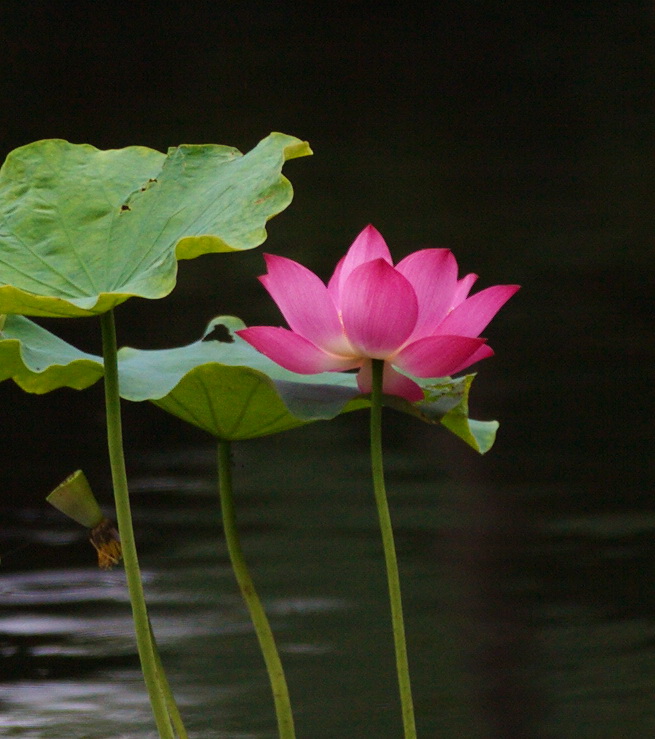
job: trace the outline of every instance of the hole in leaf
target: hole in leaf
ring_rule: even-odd
[[[157,179],[155,178],[150,178],[145,186],[141,187],[140,190],[141,192],[145,192],[152,184],[157,183]]]
[[[227,328],[227,327],[221,324],[217,324],[208,335],[203,338],[203,341],[219,341],[225,343],[234,343],[234,339]]]

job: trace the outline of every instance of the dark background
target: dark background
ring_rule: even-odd
[[[129,301],[117,310],[119,343],[152,348],[192,342],[212,316],[232,312],[250,323],[279,322],[276,310],[254,277],[263,272],[262,250],[297,258],[325,277],[362,227],[371,221],[384,234],[396,259],[423,246],[451,246],[463,272],[479,273],[479,286],[519,282],[523,287],[485,332],[497,355],[481,364],[472,397],[472,416],[502,421],[497,446],[481,459],[445,435],[388,416],[387,441],[408,454],[439,459],[462,494],[461,511],[470,523],[464,532],[454,531],[437,555],[472,577],[490,630],[482,660],[494,677],[481,692],[495,724],[488,736],[532,736],[543,694],[503,683],[523,642],[543,638],[540,619],[550,606],[574,603],[607,619],[635,619],[640,669],[655,663],[652,653],[654,609],[652,431],[654,251],[655,9],[650,2],[449,2],[422,7],[389,3],[267,4],[3,3],[0,9],[0,148],[3,153],[35,139],[57,137],[110,149],[138,143],[160,149],[183,143],[222,143],[247,151],[273,129],[309,140],[315,156],[287,163],[284,171],[295,187],[294,203],[270,223],[266,245],[246,254],[208,256],[180,264],[178,288],[164,301]],[[80,464],[107,480],[101,387],[31,398],[7,381],[0,386],[4,457],[0,495],[9,506],[33,504]],[[205,436],[150,407],[125,404],[128,465],[158,447],[206,443]],[[42,322],[83,349],[99,351],[97,320]],[[538,581],[515,602],[492,593],[499,572]],[[556,735],[601,737],[602,725],[584,727],[571,719]],[[652,718],[642,720],[632,701],[632,737],[651,735]],[[506,629],[517,620],[534,630],[528,635]],[[590,527],[584,535],[569,526],[572,517]],[[621,717],[621,695],[611,708]],[[625,687],[612,672],[613,690]],[[563,534],[540,534],[550,525]]]

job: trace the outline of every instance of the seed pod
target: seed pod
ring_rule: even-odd
[[[100,524],[104,517],[95,498],[83,470],[77,470],[56,487],[46,498],[48,502],[60,511],[85,527],[92,529]]]
[[[98,564],[101,569],[109,569],[121,560],[122,554],[119,534],[113,522],[104,517],[95,498],[85,475],[82,470],[77,470],[65,480],[47,496],[46,500],[57,509],[78,523],[90,530],[90,542],[96,550],[98,557]]]

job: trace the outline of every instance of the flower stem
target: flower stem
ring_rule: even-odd
[[[117,518],[127,582],[133,617],[137,646],[143,674],[160,739],[175,739],[167,706],[166,692],[162,684],[161,666],[158,662],[149,623],[138,561],[132,521],[123,448],[117,357],[117,345],[113,310],[101,315],[104,368],[104,379],[108,444]]]
[[[230,441],[218,440],[218,463],[219,491],[223,526],[228,550],[234,573],[251,618],[264,659],[272,689],[280,739],[295,739],[294,723],[286,680],[271,628],[246,564],[240,543],[233,500],[230,449]]]
[[[386,494],[384,478],[382,446],[382,395],[384,360],[372,359],[372,370],[371,415],[370,420],[372,476],[384,551],[390,600],[392,625],[396,658],[396,665],[400,695],[404,733],[405,739],[416,739],[416,731],[403,617],[400,582],[391,519]]]
[[[159,653],[154,633],[149,618],[148,620],[149,632],[153,647],[161,688],[163,692],[171,721],[179,739],[188,739],[188,735],[181,716],[170,687]]]

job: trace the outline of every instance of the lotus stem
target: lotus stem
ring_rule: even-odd
[[[137,554],[131,512],[123,447],[117,355],[116,333],[113,310],[101,314],[104,367],[104,380],[108,445],[118,527],[121,541],[127,582],[133,617],[137,646],[143,674],[160,739],[176,739],[167,705],[167,692],[164,687],[161,667],[150,628]]]
[[[372,359],[372,381],[370,425],[372,474],[375,498],[377,507],[385,559],[391,611],[391,615],[404,733],[405,739],[417,739],[404,625],[400,581],[392,525],[385,487],[382,446],[382,397],[384,360]]]
[[[267,670],[273,694],[279,735],[280,739],[296,739],[294,723],[287,685],[282,665],[271,628],[245,561],[238,534],[236,517],[233,499],[230,449],[230,441],[218,440],[218,464],[219,490],[223,527],[228,551],[235,576],[239,587],[250,614]]]
[[[155,637],[150,620],[148,619],[149,632],[153,647],[161,688],[163,692],[171,721],[179,739],[188,739],[188,734],[185,727],[180,713],[176,703],[161,661]]]

